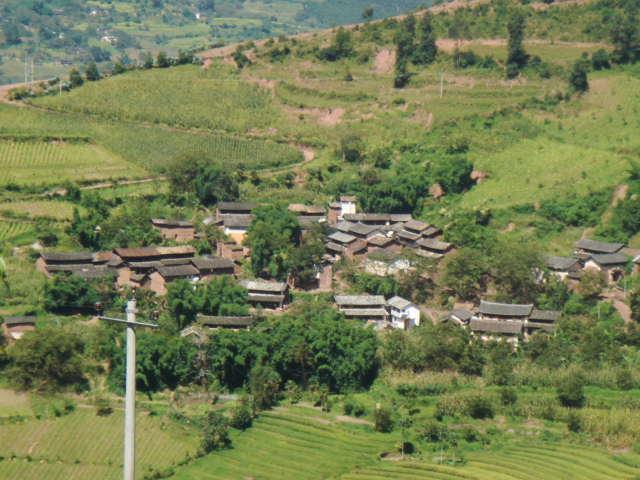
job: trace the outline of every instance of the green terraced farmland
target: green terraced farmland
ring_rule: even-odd
[[[340,480],[361,480],[398,479],[412,480],[416,479],[461,480],[539,480],[543,479],[590,480],[636,479],[640,473],[640,469],[626,465],[607,453],[590,448],[571,445],[551,445],[539,444],[520,447],[511,447],[499,452],[481,452],[470,454],[468,463],[460,467],[453,467],[411,460],[395,462],[383,462],[376,466],[358,470],[342,476]]]
[[[373,433],[369,427],[342,424],[331,421],[323,417],[299,416],[290,410],[279,409],[274,412],[263,412],[250,430],[233,437],[234,444],[232,449],[210,454],[179,470],[173,478],[182,480],[235,479],[253,478],[262,480],[273,479],[315,479],[332,478],[357,468],[376,463],[378,454],[393,447],[396,436]]]
[[[117,410],[108,417],[96,416],[95,409],[83,407],[64,417],[39,420],[30,420],[24,423],[1,425],[0,434],[0,478],[20,478],[24,480],[35,480],[48,479],[55,480],[116,479],[121,478],[123,412]],[[174,424],[166,418],[152,417],[140,411],[137,416],[137,478],[141,478],[153,468],[166,468],[181,460],[188,454],[194,455],[198,445],[198,436],[191,430]]]
[[[115,156],[100,146],[86,143],[79,143],[2,140],[0,144],[0,185],[12,183],[19,184],[46,184],[59,183],[65,180],[93,180],[126,176],[131,177],[145,175],[143,170]]]
[[[73,204],[69,202],[59,201],[50,201],[43,200],[39,201],[21,201],[0,203],[0,215],[5,211],[21,215],[27,215],[32,218],[44,217],[59,220],[71,220],[73,212]]]
[[[0,218],[0,241],[18,241],[22,237],[29,234],[32,229],[31,223],[8,220]]]

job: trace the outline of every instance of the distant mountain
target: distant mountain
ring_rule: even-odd
[[[244,0],[117,0],[94,1],[70,0],[4,0],[0,5],[0,84],[23,80],[25,73],[25,58],[27,65],[27,75],[31,75],[31,59],[34,64],[34,78],[46,78],[67,71],[70,63],[79,64],[95,61],[102,66],[120,58],[129,61],[137,60],[146,52],[154,53],[163,49],[174,55],[178,50],[198,49],[229,42],[283,35],[359,21],[364,17],[379,18],[415,9],[428,3],[423,0],[289,0],[260,2]]]

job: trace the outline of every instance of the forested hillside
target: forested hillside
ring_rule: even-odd
[[[360,21],[364,12],[366,18],[379,18],[408,11],[426,3],[419,0],[404,0],[396,2],[387,2],[379,0],[327,0],[308,2],[297,0],[284,0],[277,2],[214,0],[117,0],[113,1],[55,0],[51,1],[31,0],[7,0],[0,5],[0,84],[24,80],[24,62],[27,57],[28,75],[31,75],[31,60],[34,60],[34,76],[37,80],[61,74],[66,70],[65,65],[94,61],[101,65],[109,65],[119,59],[125,62],[141,61],[146,54],[155,55],[160,49],[174,55],[180,50],[202,49],[214,44],[283,35]]]

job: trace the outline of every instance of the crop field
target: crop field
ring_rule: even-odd
[[[25,222],[9,220],[0,218],[0,242],[6,241],[7,242],[18,242],[28,236],[32,233],[32,224]]]
[[[86,143],[75,143],[44,141],[22,141],[0,140],[0,185],[11,183],[22,185],[29,184],[44,184],[59,183],[65,180],[81,181],[141,175],[143,172],[139,169],[97,145]]]
[[[0,478],[21,478],[25,480],[54,479],[84,479],[88,478],[111,479],[121,478],[121,469],[123,414],[118,410],[108,417],[97,416],[93,408],[80,408],[71,414],[58,418],[38,420],[29,420],[25,423],[3,424],[0,432]],[[182,427],[165,418],[153,417],[144,412],[137,415],[137,464],[138,478],[142,478],[152,468],[165,468],[181,460],[188,454],[193,455],[197,449],[198,437],[186,427]]]
[[[437,455],[434,463],[410,461],[400,462],[381,462],[379,465],[344,475],[340,480],[376,480],[386,478],[402,479],[475,480],[534,480],[547,479],[598,480],[635,479],[640,473],[640,468],[630,466],[605,453],[591,448],[572,445],[555,445],[538,444],[518,447],[509,447],[499,452],[481,452],[470,454],[467,465],[459,467],[453,467],[437,464]]]
[[[234,479],[253,478],[264,480],[290,478],[296,480],[334,478],[353,469],[375,463],[377,454],[393,447],[395,436],[373,433],[369,427],[334,423],[324,418],[299,414],[309,409],[279,409],[273,412],[263,412],[255,422],[254,427],[233,437],[234,445],[232,449],[210,454],[177,471],[176,480]]]
[[[44,217],[59,220],[71,220],[73,212],[73,204],[68,202],[60,201],[34,200],[36,201],[20,201],[0,203],[0,214],[5,211],[20,215],[26,215],[32,218]]]

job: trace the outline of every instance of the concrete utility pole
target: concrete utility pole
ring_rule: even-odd
[[[127,332],[126,339],[126,386],[125,409],[123,480],[134,480],[135,472],[135,406],[136,384],[136,344],[135,327],[139,327],[158,328],[158,325],[154,324],[140,322],[136,322],[136,301],[133,299],[127,302],[126,313],[126,320],[102,316],[99,318],[102,320],[125,324]]]

